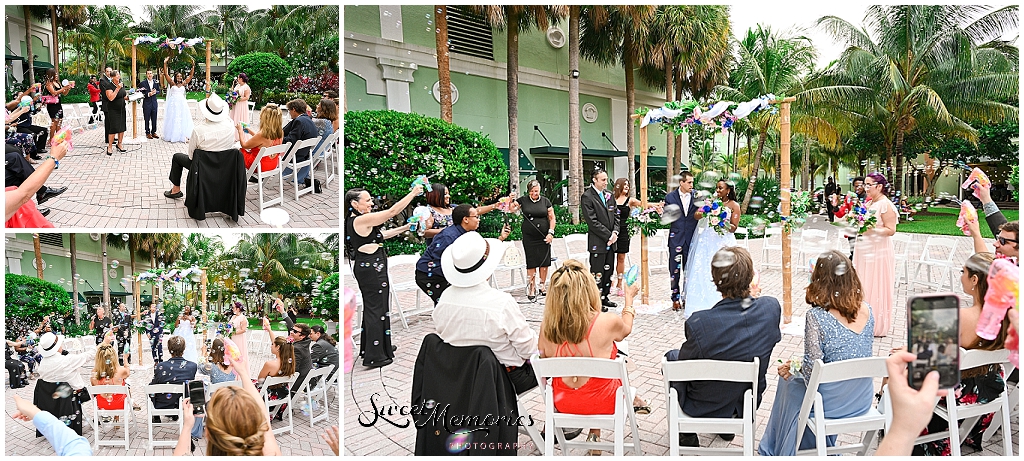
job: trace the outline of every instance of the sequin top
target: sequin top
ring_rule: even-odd
[[[443,229],[448,227],[452,225],[453,221],[452,214],[444,214],[437,211],[434,207],[430,207],[431,215],[433,219],[433,224],[432,229]]]
[[[859,358],[871,357],[873,353],[872,347],[873,343],[874,319],[870,304],[868,306],[869,317],[866,325],[859,334],[851,330],[825,309],[818,307],[813,307],[807,310],[805,328],[805,352],[801,372],[809,382],[815,360],[820,359],[826,363]]]

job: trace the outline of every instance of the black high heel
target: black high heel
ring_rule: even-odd
[[[116,145],[118,146],[115,146],[119,152],[126,152],[126,150],[120,145]]]
[[[112,150],[111,152],[109,145],[106,151],[106,153],[108,156],[112,156]]]

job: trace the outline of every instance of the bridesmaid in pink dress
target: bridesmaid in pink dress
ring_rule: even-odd
[[[895,233],[899,215],[896,208],[887,195],[889,184],[884,176],[879,173],[873,173],[865,176],[864,187],[868,202],[866,207],[879,218],[874,227],[858,237],[855,245],[853,262],[861,281],[864,292],[864,299],[873,309],[875,321],[874,337],[884,337],[888,335],[892,321],[892,309],[894,301],[895,257],[894,247],[891,238]]]
[[[248,323],[246,318],[242,311],[244,306],[239,302],[235,302],[233,306],[234,315],[230,321],[233,331],[230,339],[238,346],[243,360],[248,368],[247,337],[247,329]]]
[[[248,102],[251,96],[251,88],[247,85],[248,77],[244,72],[239,74],[236,79],[236,83],[232,90],[238,93],[239,97],[230,112],[232,120],[237,124],[239,122],[250,123],[250,118],[248,106]]]

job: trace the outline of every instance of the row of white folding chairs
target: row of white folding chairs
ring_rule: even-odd
[[[258,189],[260,210],[283,202],[285,195],[284,179],[290,178],[293,185],[296,201],[303,195],[314,192],[318,166],[324,165],[324,179],[323,186],[327,187],[331,181],[335,179],[335,170],[338,164],[337,144],[341,135],[340,130],[329,135],[326,139],[318,137],[300,141],[293,144],[289,142],[277,146],[266,148],[261,148],[256,158],[246,172],[246,179],[256,177],[255,185]],[[280,195],[273,199],[264,199],[263,181],[276,179]],[[310,186],[302,187],[295,179],[299,170],[305,167],[309,167]],[[265,158],[269,158],[278,155],[278,162],[275,168],[267,170],[261,169],[261,161]],[[308,160],[298,161],[295,152],[307,148],[311,150]],[[286,174],[284,168],[290,168],[291,172]]]

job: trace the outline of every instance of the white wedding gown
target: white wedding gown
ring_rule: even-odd
[[[193,331],[193,327],[189,320],[182,320],[172,334],[183,338],[185,342],[185,349],[182,357],[193,363],[199,363],[197,344]]]
[[[693,313],[712,308],[722,297],[713,281],[711,274],[711,262],[714,254],[723,247],[736,245],[734,233],[719,234],[708,226],[707,217],[700,220],[694,234],[687,259],[684,290],[685,296],[685,305],[684,318],[689,318]]]
[[[164,119],[164,127],[162,139],[168,142],[186,142],[193,130],[193,123],[191,111],[186,100],[185,89],[183,86],[171,86],[167,92],[166,105]]]

